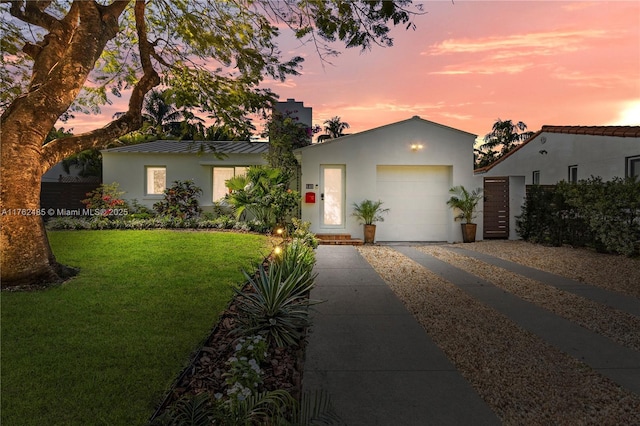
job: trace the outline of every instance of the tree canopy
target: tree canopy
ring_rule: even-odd
[[[196,110],[208,114],[218,126],[228,126],[240,133],[251,127],[249,115],[271,107],[277,96],[274,92],[261,86],[265,77],[281,80],[299,73],[303,59],[299,56],[285,57],[278,47],[277,38],[283,28],[289,28],[295,37],[313,42],[322,59],[337,54],[333,41],[351,48],[370,49],[373,45],[390,46],[394,43],[390,33],[391,26],[413,27],[412,16],[420,10],[408,0],[387,1],[299,0],[282,1],[262,0],[156,0],[147,2],[143,0],[1,1],[0,10],[2,65],[0,69],[0,126],[2,182],[0,208],[6,212],[34,211],[39,208],[39,182],[42,174],[66,157],[88,149],[99,149],[142,126],[142,111],[146,93],[159,86],[178,109]],[[1,233],[2,284],[55,280],[58,276],[55,259],[49,248],[41,217],[9,214],[4,216]],[[83,112],[94,113],[114,97],[128,97],[128,109],[105,126],[91,131],[45,142],[46,136],[59,119]]]

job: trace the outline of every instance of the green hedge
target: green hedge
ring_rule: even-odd
[[[229,216],[220,216],[213,219],[205,216],[197,218],[182,218],[167,216],[159,216],[143,218],[137,218],[131,215],[123,217],[104,216],[82,217],[58,217],[49,219],[46,224],[48,230],[92,230],[115,229],[131,229],[136,230],[155,229],[230,229],[243,231],[264,232],[271,230],[268,226],[258,221],[239,221]]]
[[[640,182],[635,178],[615,178],[610,181],[604,181],[599,177],[592,177],[574,184],[562,181],[553,187],[530,186],[522,213],[516,220],[517,232],[525,240],[533,242],[556,245],[569,244],[575,246],[583,246],[592,247],[599,251],[617,253],[632,256],[640,254]]]

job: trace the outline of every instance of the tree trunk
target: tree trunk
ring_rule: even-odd
[[[42,212],[40,208],[41,171],[40,158],[41,138],[36,134],[38,129],[31,128],[26,132],[34,142],[29,144],[21,144],[19,134],[20,121],[6,124],[2,132],[2,146],[1,159],[2,183],[0,205],[2,220],[0,235],[1,273],[2,287],[21,285],[33,285],[61,281],[57,273],[58,268],[50,248],[44,227]]]

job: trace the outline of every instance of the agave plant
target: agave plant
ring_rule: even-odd
[[[297,346],[303,335],[303,330],[310,325],[309,306],[319,302],[308,299],[308,294],[313,286],[316,275],[308,272],[308,268],[300,261],[289,274],[285,276],[285,268],[277,263],[272,263],[268,271],[263,265],[259,266],[255,278],[243,271],[248,282],[254,291],[247,293],[234,289],[238,296],[239,324],[238,332],[245,334],[264,334],[278,346]]]

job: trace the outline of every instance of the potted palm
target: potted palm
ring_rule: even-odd
[[[374,201],[366,199],[360,203],[353,203],[354,210],[352,215],[358,219],[358,221],[364,225],[364,243],[373,243],[375,239],[375,233],[376,227],[375,222],[380,221],[384,221],[382,214],[390,212],[388,208],[381,208],[383,202],[379,200],[378,201]]]
[[[470,192],[460,185],[452,188],[448,191],[453,194],[447,203],[451,208],[461,211],[455,220],[465,220],[461,225],[463,237],[463,242],[475,242],[477,225],[472,222],[476,215],[475,212],[477,206],[482,197],[482,188],[478,188]]]

